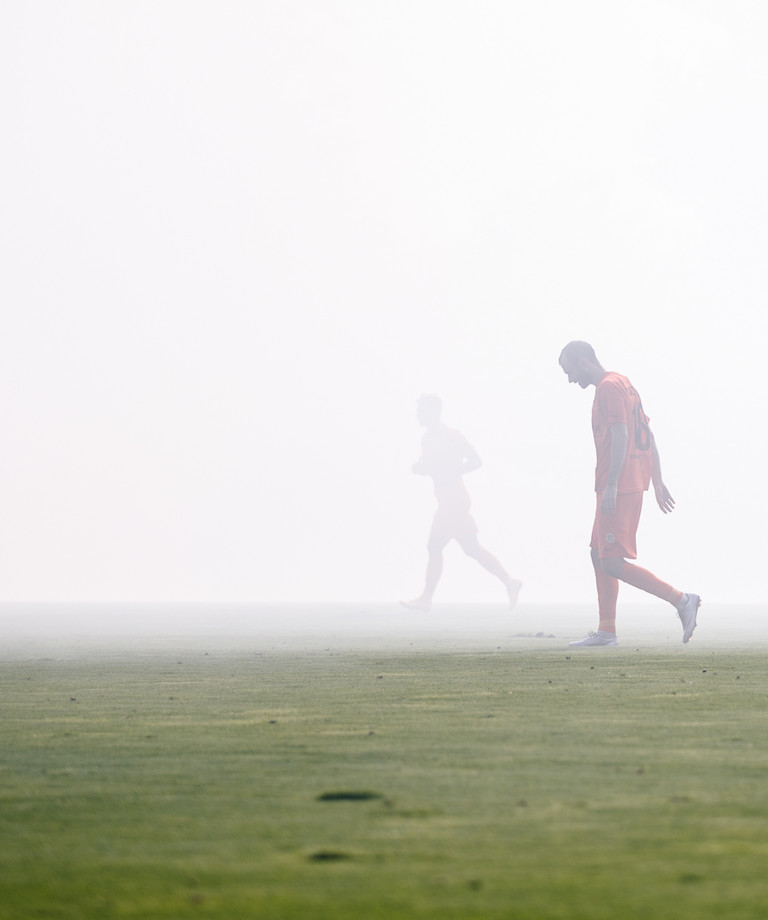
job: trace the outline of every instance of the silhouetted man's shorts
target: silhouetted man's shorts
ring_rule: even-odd
[[[440,549],[452,539],[456,539],[477,534],[478,528],[468,509],[451,507],[445,508],[439,506],[434,516],[428,542],[428,550]]]

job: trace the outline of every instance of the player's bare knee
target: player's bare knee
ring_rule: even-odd
[[[624,557],[618,557],[600,558],[598,549],[593,547],[591,550],[591,558],[593,566],[596,571],[601,571],[612,577],[620,579],[623,571],[624,561]]]
[[[621,557],[611,557],[600,560],[602,569],[605,573],[614,578],[620,579],[623,571],[624,563],[624,559]]]

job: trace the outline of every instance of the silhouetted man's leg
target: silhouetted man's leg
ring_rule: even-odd
[[[465,553],[478,562],[488,571],[501,580],[507,589],[511,609],[515,606],[522,583],[509,575],[495,556],[484,547],[480,545],[476,534],[461,537],[458,541]]]

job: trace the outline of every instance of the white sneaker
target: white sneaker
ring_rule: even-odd
[[[599,630],[596,632],[592,632],[585,638],[581,640],[568,643],[570,647],[614,647],[618,646],[618,642],[616,634]]]
[[[695,594],[686,594],[687,600],[683,607],[679,610],[677,614],[681,621],[683,628],[683,643],[688,643],[697,625],[697,612],[701,602],[700,596]]]

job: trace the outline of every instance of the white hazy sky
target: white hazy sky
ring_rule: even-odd
[[[766,349],[768,6],[760,0],[525,0],[272,0],[260,2],[6,0],[0,13],[0,256],[2,260],[0,368],[0,600],[164,601],[397,600],[420,591],[433,501],[429,482],[409,472],[420,450],[414,400],[425,390],[443,395],[446,421],[464,431],[485,462],[468,480],[482,542],[525,582],[524,601],[590,601],[594,588],[587,548],[593,508],[590,391],[569,387],[556,362],[561,346],[574,337],[590,340],[605,365],[628,375],[644,397],[677,511],[665,518],[649,499],[639,534],[640,561],[674,584],[716,602],[765,600],[766,424],[762,398]],[[503,601],[500,586],[453,546],[437,600]]]

